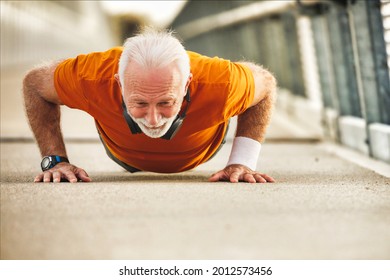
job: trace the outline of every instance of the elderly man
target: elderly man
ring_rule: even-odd
[[[85,111],[94,118],[99,135],[109,157],[130,172],[145,171],[164,173],[174,173],[192,169],[210,159],[222,145],[231,117],[238,115],[237,129],[230,157],[225,168],[209,177],[211,182],[220,181],[262,183],[274,181],[272,177],[255,171],[261,146],[271,114],[276,86],[275,78],[261,67],[249,62],[234,63],[225,59],[205,57],[194,52],[186,51],[180,42],[170,32],[147,29],[137,35],[128,39],[122,47],[113,48],[107,51],[79,56],[32,69],[25,77],[23,87],[27,115],[43,159],[41,163],[42,173],[36,176],[35,182],[58,182],[65,180],[72,182],[82,181],[89,182],[90,178],[84,170],[71,164],[68,159],[60,127],[60,104]]]

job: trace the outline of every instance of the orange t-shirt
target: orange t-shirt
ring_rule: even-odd
[[[100,52],[83,55],[68,59],[59,64],[54,75],[55,88],[62,102],[69,107],[79,109],[88,113],[94,118],[100,134],[107,147],[114,156],[123,162],[140,170],[163,173],[171,173],[180,172],[191,169],[208,160],[220,146],[230,118],[243,112],[248,108],[254,97],[254,82],[252,73],[247,67],[218,57],[212,58],[188,51],[193,78],[189,87],[191,99],[185,119],[182,126],[174,138],[170,140],[151,138],[143,134],[132,134],[123,116],[121,103],[122,99],[121,91],[114,77],[118,70],[118,63],[123,47],[117,47],[104,52]],[[183,107],[187,105],[184,101]]]

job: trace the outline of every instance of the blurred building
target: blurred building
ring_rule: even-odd
[[[184,41],[187,48],[211,56],[218,56],[235,60],[250,60],[263,65],[276,75],[280,88],[278,104],[289,118],[320,133],[326,138],[379,159],[390,162],[390,92],[388,58],[389,26],[390,4],[388,0],[335,0],[321,1],[315,0],[265,1],[190,1],[172,24]]]
[[[50,59],[57,59],[62,56],[65,57],[84,52],[103,50],[118,42],[118,36],[111,32],[113,27],[98,1],[1,1],[1,65],[2,69],[17,65],[24,66],[27,64],[35,64],[43,60]]]

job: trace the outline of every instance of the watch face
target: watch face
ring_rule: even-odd
[[[41,163],[43,169],[46,169],[50,167],[51,161],[49,157],[45,157],[42,161],[42,165]]]

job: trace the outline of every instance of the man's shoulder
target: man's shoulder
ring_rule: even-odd
[[[119,58],[121,55],[123,51],[123,47],[119,46],[115,47],[114,47],[102,52],[98,52],[95,54],[99,54],[103,57],[108,57]]]
[[[192,51],[187,51],[188,55],[189,55],[190,61],[191,72],[194,76],[194,80],[199,82],[210,83],[223,83],[227,82],[230,78],[230,67],[231,61],[216,56],[212,57],[205,55],[200,54]]]
[[[123,49],[123,47],[114,47],[104,51],[94,52],[92,52],[88,54],[83,55],[83,54],[78,56],[78,59],[81,60],[92,61],[95,63],[101,63],[103,64],[108,62],[112,60],[113,61],[118,61],[122,53]]]
[[[120,57],[122,53],[123,49],[122,47],[114,47],[104,51],[95,52],[91,52],[87,54],[81,54],[74,58],[68,60],[68,63],[65,63],[64,66],[68,65],[72,69],[77,69],[75,73],[81,78],[88,80],[101,80],[106,78],[110,79],[117,72],[118,64]]]
[[[202,54],[192,51],[187,50],[187,53],[190,59],[190,62],[197,62],[212,63],[212,62],[217,64],[224,63],[229,63],[230,61],[231,60],[224,59],[217,56],[212,57],[207,55]]]

